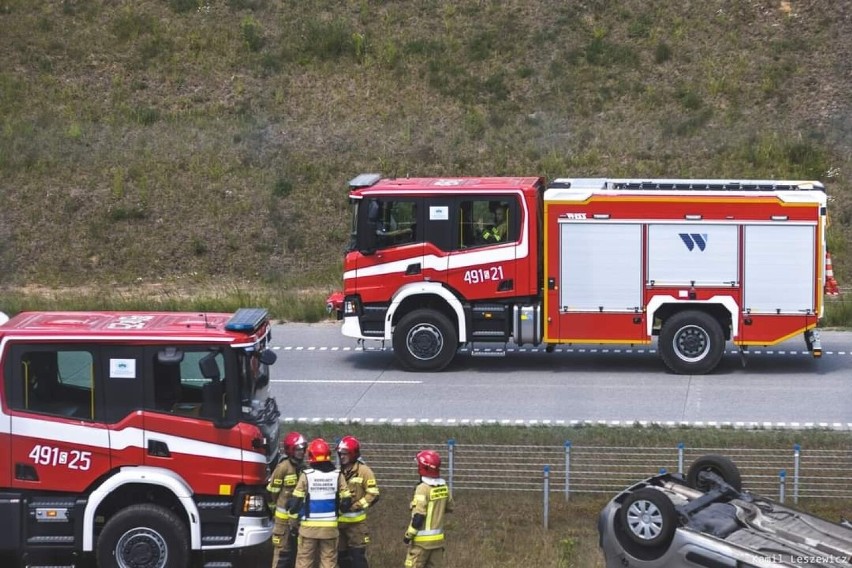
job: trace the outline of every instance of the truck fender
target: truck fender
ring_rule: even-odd
[[[670,304],[692,305],[711,304],[716,304],[721,305],[731,314],[731,339],[738,337],[739,327],[739,319],[738,315],[740,310],[735,300],[730,296],[714,296],[706,300],[691,300],[687,301],[676,298],[670,295],[659,295],[653,297],[648,303],[646,307],[646,332],[648,337],[652,337],[654,318],[655,312],[665,305]]]
[[[93,531],[95,514],[101,502],[122,485],[130,483],[142,483],[152,485],[158,485],[169,489],[178,499],[187,514],[189,521],[190,542],[192,550],[200,550],[201,544],[200,517],[195,503],[192,498],[193,493],[189,485],[178,475],[172,471],[160,468],[144,466],[121,467],[118,473],[107,479],[104,483],[91,493],[84,513],[83,534],[83,551],[88,552],[93,551],[94,540]]]
[[[442,284],[434,282],[418,282],[402,286],[395,294],[392,299],[386,315],[384,335],[386,339],[392,339],[392,322],[396,311],[405,299],[417,295],[436,295],[445,301],[455,313],[458,330],[458,340],[461,344],[467,342],[464,312],[461,302],[448,290]]]

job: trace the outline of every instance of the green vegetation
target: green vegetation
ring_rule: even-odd
[[[380,171],[389,176],[513,174],[563,176],[818,178],[826,183],[831,200],[829,238],[837,279],[845,285],[852,277],[847,248],[852,222],[849,173],[852,163],[848,61],[852,59],[849,20],[838,2],[723,5],[674,2],[511,2],[223,0],[145,0],[121,5],[85,0],[38,2],[0,0],[0,32],[4,47],[0,75],[0,282],[5,294],[72,288],[78,293],[118,287],[132,295],[166,288],[180,291],[162,300],[168,306],[213,290],[322,290],[339,286],[341,251],[349,233],[344,182],[362,171]],[[277,292],[257,292],[275,301]],[[306,319],[319,316],[305,307]]]

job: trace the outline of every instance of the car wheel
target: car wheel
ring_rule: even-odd
[[[448,365],[455,355],[458,348],[458,342],[456,329],[447,317],[441,313],[430,309],[420,309],[412,312],[403,317],[396,326],[393,336],[393,347],[396,355],[406,368],[415,371],[439,371]]]
[[[665,320],[662,325],[659,338],[659,348],[663,361],[669,369],[678,374],[705,374],[713,370],[718,364],[724,352],[725,342],[721,325],[716,318],[704,312],[693,310],[677,312]]]
[[[695,489],[705,492],[712,488],[712,483],[705,481],[701,479],[700,473],[706,471],[714,473],[720,477],[738,492],[742,490],[742,481],[740,472],[736,465],[728,458],[722,455],[708,454],[698,458],[692,463],[687,472],[686,480],[688,485]]]
[[[674,505],[667,495],[656,489],[648,487],[638,490],[627,497],[621,507],[619,514],[620,521],[628,537],[635,543],[643,547],[654,548],[667,548],[671,542],[677,528],[678,518]]]
[[[97,540],[97,559],[99,568],[186,568],[189,563],[189,536],[187,527],[174,513],[162,507],[150,504],[139,504],[123,508],[108,520]]]

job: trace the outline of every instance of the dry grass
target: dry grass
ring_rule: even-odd
[[[341,253],[348,229],[344,181],[362,171],[381,171],[389,175],[544,174],[551,176],[803,177],[824,179],[832,196],[830,240],[836,273],[842,284],[852,275],[846,252],[852,218],[849,175],[852,144],[850,54],[852,30],[843,3],[824,0],[733,4],[665,2],[441,2],[399,1],[147,0],[132,2],[0,0],[0,185],[0,284],[53,286],[157,284],[179,278],[203,285],[219,282],[260,282],[279,287],[329,286],[339,281]]]

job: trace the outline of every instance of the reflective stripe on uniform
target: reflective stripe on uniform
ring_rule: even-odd
[[[341,514],[339,518],[338,517],[339,522],[348,523],[353,523],[365,521],[367,517],[366,511],[361,510],[359,511],[354,511]]]

